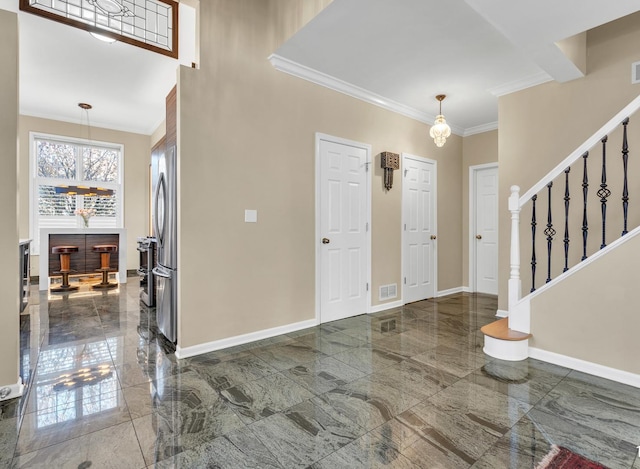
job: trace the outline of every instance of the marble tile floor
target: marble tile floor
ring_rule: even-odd
[[[495,319],[496,298],[486,295],[459,294],[415,303],[377,314],[359,316],[268,339],[179,361],[170,346],[157,331],[155,311],[140,304],[137,278],[116,290],[95,293],[88,290],[50,297],[35,291],[21,321],[21,371],[28,384],[24,397],[0,404],[0,467],[21,468],[376,468],[534,468],[553,443],[564,446],[610,468],[640,468],[640,390],[535,360],[514,363],[494,360],[483,354],[480,327]]]

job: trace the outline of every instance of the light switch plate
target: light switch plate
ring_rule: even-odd
[[[257,221],[257,210],[247,210],[249,209],[245,210],[245,222],[250,223],[256,223]]]

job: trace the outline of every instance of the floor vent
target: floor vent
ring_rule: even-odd
[[[635,84],[640,83],[640,62],[636,62],[632,63],[632,84]]]
[[[390,285],[386,285],[380,286],[379,291],[379,300],[385,300],[395,298],[397,297],[397,284],[388,284]]]

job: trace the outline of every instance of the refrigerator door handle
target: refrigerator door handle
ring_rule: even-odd
[[[166,212],[167,209],[166,204],[166,200],[163,200],[163,221],[162,225],[163,231],[160,230],[159,215],[159,203],[161,188],[162,190],[163,197],[166,197],[165,177],[164,173],[160,173],[158,182],[156,188],[154,197],[155,201],[154,207],[155,211],[154,216],[155,231],[157,235],[158,244],[161,246],[164,246],[164,232]]]
[[[158,267],[154,267],[152,271],[153,274],[159,277],[170,279],[172,277],[170,272],[167,272],[163,269],[159,269]]]

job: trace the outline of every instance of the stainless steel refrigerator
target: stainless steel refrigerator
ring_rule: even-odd
[[[177,339],[177,193],[176,188],[177,180],[176,149],[173,147],[168,149],[156,159],[152,160],[152,180],[154,184],[153,193],[152,219],[154,234],[157,240],[157,263],[153,271],[157,284],[156,312],[158,327],[168,340],[175,343]]]

